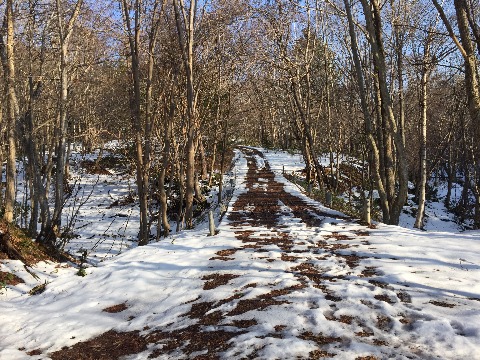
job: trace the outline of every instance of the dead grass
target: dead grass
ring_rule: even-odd
[[[305,332],[300,335],[301,339],[312,341],[318,344],[319,345],[326,345],[334,343],[342,342],[342,339],[338,337],[326,336],[325,337],[322,333],[316,334],[311,333],[313,332]]]
[[[123,311],[127,309],[128,307],[129,306],[125,303],[120,303],[122,304],[117,304],[103,309],[102,311],[104,312],[111,313],[118,313]]]
[[[208,281],[204,284],[203,289],[205,290],[209,290],[214,289],[222,285],[226,285],[229,281],[235,278],[239,277],[239,275],[229,274],[213,274],[202,277],[202,280]]]
[[[429,303],[434,305],[437,306],[441,307],[452,308],[456,306],[456,304],[453,304],[445,302],[440,301],[430,300]]]
[[[235,254],[239,249],[237,248],[230,248],[232,249],[227,249],[221,250],[215,253],[217,254],[217,255],[221,257],[227,257]]]
[[[147,349],[147,342],[146,338],[140,335],[139,331],[134,331],[121,333],[111,330],[90,340],[78,343],[70,347],[66,347],[49,355],[52,360],[116,360],[123,356],[139,353]]]
[[[43,246],[37,242],[33,241],[22,229],[7,223],[3,220],[0,220],[0,236],[7,236],[10,244],[20,255],[22,261],[29,265],[33,265],[41,261],[56,261],[53,257],[49,255],[50,252]],[[0,260],[5,259],[16,259],[11,252],[3,246],[0,240]]]
[[[371,277],[379,275],[379,273],[376,267],[372,266],[366,266],[365,268],[359,276],[360,277]]]
[[[0,271],[0,283],[2,283],[6,285],[9,285],[14,286],[21,283],[24,283],[24,280],[19,277],[13,273]]]

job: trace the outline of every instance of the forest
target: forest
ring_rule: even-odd
[[[1,0],[0,5],[0,107],[0,360],[40,359],[189,359],[200,360],[237,359],[478,359],[480,352],[480,0],[90,0]]]
[[[102,170],[104,145],[115,140],[122,144],[123,158],[135,174],[135,199],[140,205],[139,245],[147,244],[154,226],[158,235],[169,235],[171,218],[191,229],[196,212],[203,204],[202,185],[210,186],[228,167],[228,153],[237,143],[301,152],[305,164],[304,181],[323,197],[340,192],[339,155],[351,156],[362,162],[361,178],[354,184],[364,198],[376,193],[377,219],[387,224],[397,224],[409,192],[414,192],[417,208],[415,227],[422,228],[425,202],[439,180],[449,185],[445,205],[469,228],[480,228],[480,105],[478,63],[480,51],[479,4],[478,0],[457,0],[440,4],[437,0],[395,1],[362,0],[358,1],[196,1],[164,0],[78,1],[5,0],[1,7],[3,15],[0,47],[3,85],[0,122],[2,171],[1,212],[4,222],[18,224],[41,243],[55,248],[69,230],[62,220],[63,207],[72,190],[68,183],[71,151],[79,145],[83,152],[99,150],[98,158],[89,165],[92,171]],[[461,199],[451,199],[452,187],[457,183],[462,185]],[[321,165],[317,157],[328,154],[331,166]],[[25,182],[18,181],[20,162]],[[171,200],[171,188],[179,198]]]

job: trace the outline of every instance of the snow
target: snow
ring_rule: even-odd
[[[32,269],[40,278],[36,281],[17,260],[0,262],[0,271],[12,271],[27,282],[2,291],[0,295],[0,359],[29,359],[27,352],[38,349],[44,354],[36,358],[47,359],[52,352],[92,338],[109,330],[126,331],[139,330],[143,335],[152,330],[178,329],[196,323],[196,319],[184,316],[199,297],[205,302],[217,302],[237,294],[238,298],[212,308],[207,314],[217,311],[227,314],[235,310],[241,301],[257,299],[263,295],[300,284],[296,265],[309,264],[328,279],[323,283],[339,301],[328,300],[322,290],[307,279],[307,286],[274,298],[282,304],[228,316],[212,328],[239,329],[228,325],[234,320],[256,320],[256,324],[235,336],[221,358],[230,359],[254,355],[259,359],[277,359],[308,358],[310,352],[320,348],[306,333],[336,338],[333,343],[320,346],[322,350],[336,354],[335,359],[352,359],[363,356],[403,359],[480,359],[480,231],[458,232],[453,221],[431,220],[449,216],[439,204],[432,206],[426,232],[403,227],[378,224],[376,229],[368,229],[351,220],[337,218],[341,214],[313,201],[282,176],[282,167],[288,172],[302,169],[301,157],[282,152],[265,151],[265,158],[255,157],[258,168],[264,167],[266,158],[275,174],[275,180],[283,184],[286,191],[304,200],[311,206],[328,214],[319,227],[308,227],[284,204],[280,201],[280,221],[294,246],[288,254],[299,258],[291,262],[282,260],[283,253],[276,244],[265,245],[261,253],[248,248],[236,252],[230,261],[209,260],[220,250],[243,247],[236,235],[237,230],[225,216],[218,226],[219,235],[208,236],[205,224],[143,247],[137,247],[134,241],[138,222],[138,208],[133,204],[109,208],[112,201],[127,196],[132,186],[126,175],[78,175],[79,192],[77,202],[93,193],[79,213],[75,229],[79,236],[65,247],[71,251],[88,250],[89,266],[85,277],[76,276],[76,268],[50,263],[39,263]],[[247,160],[237,152],[238,160],[232,174],[235,189],[227,211],[234,211],[232,206],[245,191]],[[239,275],[213,290],[203,290],[205,276],[213,273]],[[253,237],[276,236],[275,228],[242,226],[242,231],[254,231]],[[113,314],[101,310],[121,302],[129,306],[125,311]],[[360,259],[357,267],[349,267],[342,256],[357,255]],[[27,294],[30,289],[47,281],[44,293],[32,296]],[[139,354],[127,356],[128,359],[146,359],[155,346]],[[169,358],[190,358],[180,352]],[[363,276],[368,269],[376,274],[372,277]],[[400,302],[399,292],[409,299]],[[371,336],[354,335],[371,331]],[[73,200],[66,207],[72,212]],[[327,249],[339,245],[336,251]],[[120,213],[127,217],[113,216]]]

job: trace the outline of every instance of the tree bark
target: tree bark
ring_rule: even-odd
[[[450,147],[448,151],[449,152],[448,156],[448,160],[446,164],[447,182],[447,192],[444,203],[446,208],[450,211],[451,203],[451,197],[453,185],[455,178],[456,165],[453,163],[452,148]]]
[[[187,130],[186,153],[186,160],[185,205],[185,220],[187,228],[193,228],[193,203],[195,191],[195,155],[196,151],[195,144],[195,139],[197,135],[197,129],[196,93],[194,83],[194,24],[197,4],[195,0],[191,0],[188,9],[186,7],[183,1],[173,0],[178,38],[186,73],[187,97]]]
[[[7,134],[8,151],[7,154],[6,174],[5,205],[4,220],[10,223],[14,221],[15,197],[16,163],[16,121],[18,113],[18,106],[15,91],[15,69],[14,46],[14,35],[13,0],[6,0],[5,16],[3,27],[3,31],[6,35],[6,43],[3,39],[3,33],[0,46],[2,54],[2,63],[4,71],[4,86],[6,102]]]
[[[466,0],[454,0],[454,4],[456,12],[457,20],[461,41],[464,51],[466,92],[469,111],[472,122],[475,139],[480,139],[480,94],[476,56],[475,55],[475,48],[471,39],[468,18],[468,5]],[[476,141],[477,149],[479,148],[478,141]]]
[[[386,131],[388,135],[392,135],[396,151],[396,156],[398,171],[398,191],[395,197],[391,202],[389,224],[398,225],[400,214],[407,198],[408,190],[408,167],[405,148],[403,144],[402,135],[397,125],[394,114],[390,94],[387,83],[386,62],[382,36],[382,28],[379,4],[376,0],[370,0],[369,3],[365,0],[360,0],[364,11],[369,36],[368,39],[370,43],[373,57],[376,74],[380,91],[382,106],[382,114],[388,127]],[[386,164],[388,181],[389,182],[395,181],[396,176],[392,178],[390,164]]]
[[[420,178],[418,196],[418,208],[414,228],[423,229],[424,225],[424,218],[426,195],[427,171],[427,88],[429,73],[429,66],[427,63],[430,59],[430,52],[431,32],[428,33],[424,49],[421,83],[421,108],[422,112],[420,126]]]
[[[359,91],[362,113],[364,117],[366,134],[372,157],[370,168],[379,193],[380,199],[386,199],[386,193],[383,181],[380,172],[380,152],[373,133],[373,123],[370,112],[368,108],[367,95],[364,77],[359,55],[354,23],[350,5],[348,0],[344,0],[349,27],[349,33],[351,41],[351,45],[353,60],[354,60],[355,70]],[[388,203],[383,200],[381,203],[388,207]]]
[[[68,72],[67,63],[68,49],[75,22],[79,15],[83,0],[78,0],[75,4],[74,11],[69,21],[65,24],[64,21],[64,12],[60,0],[56,0],[57,22],[58,35],[60,44],[60,60],[59,64],[60,78],[60,89],[58,109],[58,125],[55,130],[57,142],[56,149],[55,202],[52,223],[59,231],[61,224],[61,217],[64,204],[64,191],[67,180],[65,177],[66,155],[67,112],[68,92]]]
[[[140,49],[141,0],[135,0],[133,12],[134,19],[132,27],[129,8],[127,0],[122,0],[122,5],[124,13],[124,20],[128,35],[128,39],[131,55],[131,70],[133,91],[130,107],[132,127],[135,135],[135,155],[137,192],[139,201],[140,211],[140,224],[138,238],[138,242],[140,246],[147,244],[149,240],[148,205],[148,178],[146,174],[144,159],[143,132],[141,113],[141,89],[139,47]]]
[[[170,151],[170,136],[172,125],[174,110],[173,96],[172,95],[170,105],[170,109],[169,113],[166,117],[166,122],[167,122],[164,126],[164,132],[163,136],[164,140],[164,145],[162,162],[162,166],[160,171],[158,180],[159,184],[160,198],[160,216],[163,229],[163,235],[165,239],[170,233],[170,226],[168,217],[167,213],[168,207],[167,200],[167,196],[165,188],[165,178],[168,165],[169,161]],[[169,182],[173,181],[173,177],[171,177]]]

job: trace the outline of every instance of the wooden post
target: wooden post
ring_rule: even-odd
[[[209,213],[209,234],[210,236],[214,236],[215,234],[215,225],[214,220],[213,211],[210,210]]]
[[[363,211],[363,220],[367,225],[371,225],[371,215],[370,210],[371,212],[371,206],[370,199],[366,198],[365,198],[364,202]]]
[[[223,187],[223,176],[220,177],[219,186],[219,190],[217,196],[218,194],[218,203],[221,203],[222,201],[223,195],[222,197]]]

